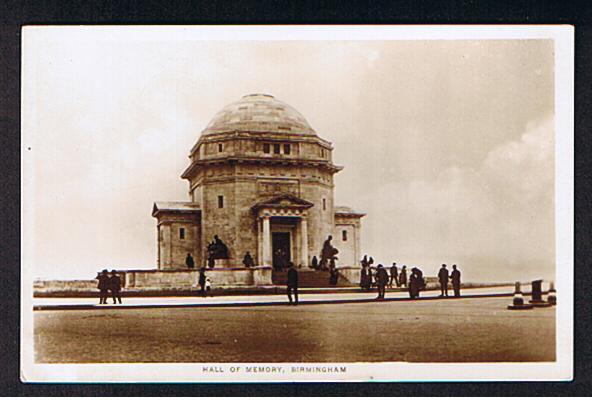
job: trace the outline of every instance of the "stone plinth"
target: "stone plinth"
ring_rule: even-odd
[[[233,260],[231,259],[216,259],[215,262],[214,268],[230,268],[233,264]]]
[[[125,276],[126,289],[145,290],[198,290],[199,269],[192,269],[190,270],[165,271],[161,270],[143,270],[121,271],[121,274]],[[210,278],[213,288],[225,288],[272,285],[271,268],[267,267],[241,268],[215,268],[210,269],[206,268],[205,272],[206,276]]]

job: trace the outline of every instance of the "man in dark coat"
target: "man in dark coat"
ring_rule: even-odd
[[[250,268],[255,266],[254,260],[253,259],[249,251],[247,251],[242,261],[245,267],[246,268]]]
[[[390,269],[390,286],[392,287],[394,281],[397,287],[399,287],[400,286],[398,276],[398,269],[395,262],[394,261]]]
[[[442,264],[442,266],[440,270],[439,271],[438,276],[441,289],[441,293],[440,297],[444,297],[444,296],[448,297],[448,292],[447,290],[448,288],[449,272],[446,267],[446,264]]]
[[[337,268],[333,266],[334,267],[330,268],[330,275],[329,284],[332,285],[337,285],[339,276]]]
[[[187,253],[186,259],[185,262],[188,269],[192,269],[195,267],[195,263],[193,258],[190,253]]]
[[[289,261],[289,267],[287,275],[287,293],[290,305],[298,305],[298,272],[295,268],[293,263]],[[293,303],[292,294],[293,292],[295,299]]]
[[[117,274],[115,270],[111,270],[111,276],[109,279],[109,289],[111,292],[114,304],[116,304],[118,300],[120,305],[121,303],[122,305],[121,294],[120,296],[121,286],[121,279]]]
[[[456,265],[453,265],[451,275],[450,275],[453,287],[454,293],[454,297],[460,297],[460,296],[461,274]]]
[[[378,295],[377,299],[382,300],[384,300],[385,296],[385,288],[389,281],[389,277],[387,272],[384,268],[382,264],[378,264],[377,269],[376,276],[376,280],[378,288]]]
[[[98,279],[98,286],[97,286],[100,292],[100,304],[107,304],[107,300],[109,287],[109,277],[107,269],[103,269],[101,273],[99,273],[96,279]]]
[[[199,283],[200,288],[200,292],[203,297],[207,296],[206,295],[205,287],[206,281],[206,277],[205,273],[206,269],[205,267],[202,267],[199,272],[198,285]]]

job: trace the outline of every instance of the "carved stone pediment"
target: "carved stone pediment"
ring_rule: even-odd
[[[262,202],[256,204],[252,207],[253,211],[257,213],[262,210],[289,211],[303,211],[313,206],[314,204],[298,197],[288,194],[285,194],[278,196]]]

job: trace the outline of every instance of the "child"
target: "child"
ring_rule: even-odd
[[[212,296],[211,291],[211,281],[209,277],[207,277],[206,280],[205,284],[206,296],[209,294],[211,296]]]

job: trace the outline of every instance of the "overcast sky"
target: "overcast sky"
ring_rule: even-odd
[[[379,262],[421,266],[428,275],[434,275],[440,263],[458,264],[466,280],[508,281],[554,276],[554,137],[553,42],[546,40],[452,41],[278,42],[145,41],[112,34],[92,38],[69,35],[33,35],[25,44],[24,109],[25,157],[33,163],[32,175],[23,177],[29,185],[25,195],[35,198],[33,224],[24,228],[31,233],[35,277],[90,278],[101,268],[156,268],[156,221],[150,214],[154,200],[187,200],[187,184],[179,176],[188,165],[188,152],[217,110],[249,93],[269,93],[300,111],[320,136],[334,143],[334,162],[345,167],[335,178],[335,202],[368,213],[363,220],[362,250]]]

